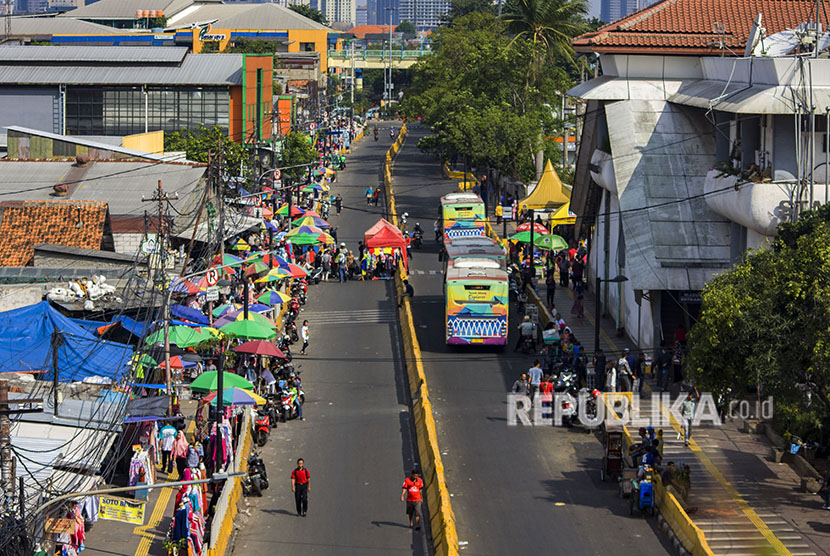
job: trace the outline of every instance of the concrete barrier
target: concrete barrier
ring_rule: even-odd
[[[459,555],[457,532],[442,461],[437,439],[437,432],[422,362],[421,352],[412,315],[410,300],[407,296],[403,301],[399,314],[404,359],[412,402],[412,414],[430,522],[433,550],[435,556],[455,556]],[[391,164],[402,146],[406,133],[405,123],[397,140],[388,152],[384,172],[384,184],[386,191],[388,218],[394,225],[398,225],[396,202],[391,176]],[[403,291],[404,271],[397,272],[395,284],[397,295],[399,299]]]

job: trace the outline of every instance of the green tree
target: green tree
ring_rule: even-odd
[[[491,0],[451,0],[449,11],[442,18],[442,20],[450,23],[463,16],[476,12],[492,15],[496,15],[496,7]]]
[[[714,278],[704,289],[701,316],[690,332],[691,349],[688,360],[689,373],[698,388],[729,398],[731,391],[740,397],[750,387],[762,386],[765,393],[775,397],[776,415],[785,417],[784,427],[791,429],[798,422],[803,429],[794,432],[800,435],[827,435],[830,416],[830,206],[826,205],[817,210],[805,213],[797,222],[780,226],[779,237],[770,248],[751,252],[731,270]]]
[[[284,140],[281,153],[281,167],[287,167],[282,173],[295,180],[302,177],[308,169],[306,165],[319,160],[319,153],[312,145],[312,141],[310,137],[300,132],[291,132]]]
[[[316,9],[312,8],[308,5],[292,5],[288,8],[306,17],[323,25],[329,26],[329,24],[324,14],[320,11]]]
[[[411,21],[407,20],[403,20],[394,30],[396,32],[400,32],[406,34],[416,34],[416,29],[414,25]]]
[[[240,38],[235,40],[225,48],[224,53],[262,53],[273,54],[278,51],[280,44],[275,42],[261,40],[261,39]]]
[[[179,132],[164,133],[164,148],[166,152],[185,152],[187,159],[198,162],[208,162],[211,155],[215,157],[221,143],[222,163],[230,175],[239,175],[243,160],[247,160],[247,153],[242,145],[229,139],[227,131],[217,126],[211,127],[201,126],[194,130],[183,129]]]
[[[573,54],[571,39],[587,30],[584,19],[588,11],[586,0],[510,0],[507,4],[503,18],[507,24],[508,31],[517,38],[524,38],[530,41],[534,47],[540,45],[542,54],[553,59],[558,55],[572,62]],[[537,75],[542,57],[535,57],[532,71]]]

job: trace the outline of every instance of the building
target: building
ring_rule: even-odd
[[[189,54],[185,47],[158,48],[142,47],[92,47],[10,46],[0,48],[0,130],[15,125],[68,135],[126,135],[151,131],[176,131],[204,126],[218,126],[227,130],[231,139],[242,142],[258,141],[271,136],[270,120],[273,67],[271,55],[215,54]]]
[[[396,26],[400,23],[401,19],[400,10],[400,0],[368,0],[367,7],[367,25],[389,25],[391,16],[391,25]]]
[[[365,6],[357,6],[356,10],[355,25],[359,26],[368,24],[368,7],[364,5]]]
[[[600,19],[605,22],[613,22],[634,12],[653,4],[656,0],[601,0],[600,11]]]
[[[602,284],[602,306],[643,349],[673,341],[673,332],[679,325],[689,329],[700,308],[700,292],[708,280],[730,268],[747,249],[765,246],[777,232],[777,224],[790,218],[803,206],[826,199],[826,156],[820,145],[824,135],[825,108],[830,106],[830,59],[805,58],[799,65],[791,55],[793,39],[809,35],[803,27],[796,33],[790,31],[815,15],[815,3],[807,0],[748,0],[737,4],[728,0],[663,0],[641,11],[574,40],[576,51],[599,54],[603,75],[574,87],[569,94],[585,102],[570,210],[578,215],[577,234],[590,239],[589,282],[625,275],[627,282]],[[809,133],[805,108],[814,105],[820,117],[814,133]],[[804,165],[811,147],[816,149],[814,169]],[[803,97],[812,73],[812,104]],[[764,30],[752,29],[759,13]]]
[[[331,24],[340,23],[345,23],[354,25],[356,20],[356,0],[324,0],[324,13],[327,21]]]
[[[442,18],[450,9],[450,0],[399,0],[399,21],[407,20],[413,23],[417,30],[429,30],[437,28],[442,22]]]

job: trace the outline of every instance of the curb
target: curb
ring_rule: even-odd
[[[396,298],[404,300],[398,312],[411,400],[411,409],[415,430],[422,475],[424,481],[434,554],[438,556],[458,556],[458,539],[454,516],[437,439],[437,432],[423,367],[420,348],[414,325],[409,297],[400,298],[403,291],[403,271],[399,271],[395,277]],[[386,194],[388,218],[394,226],[398,225],[396,205],[391,173],[392,162],[400,150],[406,135],[406,127],[404,123],[398,138],[387,153],[383,175]]]

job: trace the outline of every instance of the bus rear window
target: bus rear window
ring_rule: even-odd
[[[464,288],[465,290],[484,291],[489,291],[491,286],[487,285],[465,285]]]

